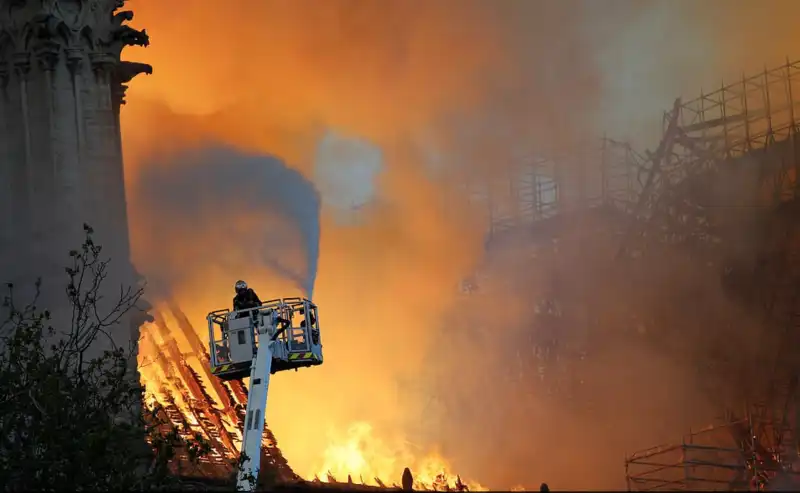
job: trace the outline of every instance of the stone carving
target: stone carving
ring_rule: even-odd
[[[134,77],[142,73],[148,74],[152,74],[152,67],[147,64],[123,61],[117,65],[113,74],[115,83],[113,89],[113,94],[115,105],[125,105],[125,96],[127,88],[127,83],[131,81]]]
[[[136,76],[143,73],[150,75],[153,70],[151,65],[135,62],[121,62],[117,69],[118,81],[123,84],[131,81]]]
[[[30,54],[25,52],[15,52],[12,56],[11,61],[15,71],[19,77],[24,78],[28,75],[31,67],[30,60]]]
[[[77,226],[87,221],[100,231],[99,238],[114,263],[109,274],[112,284],[130,285],[131,269],[124,187],[119,107],[123,103],[125,84],[140,73],[152,74],[150,65],[120,61],[120,55],[126,46],[150,44],[147,33],[128,26],[134,13],[122,9],[126,2],[118,0],[0,0],[0,178],[0,184],[5,186],[0,197],[0,226],[14,232],[15,242],[0,242],[0,276],[27,282],[36,276],[42,276],[50,290],[45,294],[56,312],[61,291],[55,289],[65,252],[74,245],[73,240],[81,234]],[[139,334],[129,334],[127,324],[134,330],[143,321],[133,316],[111,334],[116,344],[136,343]],[[117,296],[112,287],[107,299]]]
[[[79,68],[85,55],[93,64],[95,70],[102,74],[108,74],[119,71],[114,78],[122,83],[129,81],[140,73],[152,74],[152,68],[143,64],[128,65],[120,61],[121,54],[126,46],[149,46],[149,38],[145,30],[137,30],[126,24],[133,19],[133,11],[117,11],[124,6],[124,0],[0,0],[0,66],[11,62],[21,54],[34,54],[44,70],[52,70],[63,56],[72,70]]]

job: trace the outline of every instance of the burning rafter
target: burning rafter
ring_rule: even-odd
[[[183,473],[208,478],[227,478],[235,473],[235,464],[241,444],[245,410],[247,401],[247,391],[241,381],[222,381],[211,375],[207,350],[183,311],[172,301],[167,301],[161,311],[154,312],[154,322],[142,328],[140,350],[140,370],[151,405],[155,400],[160,404],[162,416],[179,429],[179,434],[185,438],[198,434],[211,444],[211,452],[193,467],[185,457],[179,457],[173,465]],[[284,483],[303,481],[291,468],[282,454],[272,431],[267,427],[264,431],[261,463],[274,472],[278,481]],[[468,491],[467,485],[459,478],[441,472],[429,480],[415,482],[415,489],[434,491]],[[351,483],[361,489],[368,490],[377,488],[365,485],[362,477],[361,484]],[[391,483],[375,478],[378,489]],[[327,486],[336,487],[337,481],[331,476]]]
[[[142,356],[140,366],[148,395],[163,407],[163,413],[185,438],[197,432],[211,444],[211,452],[200,461],[199,473],[204,476],[225,477],[233,473],[241,442],[247,393],[241,382],[223,382],[211,376],[208,364],[209,358],[207,351],[187,317],[173,301],[167,305],[177,324],[173,326],[168,324],[162,311],[154,313],[154,322],[142,328],[140,352]],[[270,464],[282,481],[298,480],[298,476],[293,472],[279,450],[275,437],[269,429],[265,429],[263,437],[264,449],[262,463]],[[188,341],[191,351],[183,352],[175,338],[178,333]],[[182,456],[178,462],[185,471],[188,461]],[[191,357],[196,358],[199,364],[196,368],[187,360]]]

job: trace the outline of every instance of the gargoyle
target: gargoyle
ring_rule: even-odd
[[[112,21],[116,28],[120,27],[126,22],[130,22],[134,17],[134,13],[131,11],[122,11],[115,14]]]
[[[122,42],[123,45],[128,46],[140,46],[145,47],[149,46],[149,37],[144,29],[140,31],[126,25],[122,25],[114,30],[112,34],[115,40]]]
[[[152,75],[153,69],[151,65],[135,62],[122,61],[117,67],[115,75],[118,82],[122,84],[125,84],[129,82],[138,75],[143,73],[148,75]]]

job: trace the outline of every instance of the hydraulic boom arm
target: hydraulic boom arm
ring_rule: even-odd
[[[239,468],[237,489],[245,491],[251,491],[258,476],[260,468],[261,451],[262,439],[265,421],[265,415],[270,379],[274,342],[270,337],[268,329],[271,325],[263,324],[258,328],[259,342],[254,360],[251,369],[247,407],[243,435],[242,452],[246,455]]]
[[[270,300],[255,308],[245,308],[232,312],[227,309],[212,311],[207,316],[209,335],[209,363],[212,374],[223,381],[240,381],[249,375],[249,390],[242,432],[241,454],[237,472],[237,490],[252,491],[259,475],[269,387],[271,375],[278,372],[321,365],[323,361],[322,346],[316,305],[306,298],[285,298]]]

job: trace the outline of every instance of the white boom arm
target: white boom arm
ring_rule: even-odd
[[[274,343],[270,337],[272,322],[265,317],[265,323],[258,326],[259,341],[257,351],[251,369],[248,398],[243,433],[242,453],[246,454],[246,459],[241,463],[238,475],[237,490],[251,491],[258,476],[260,468],[261,450],[269,385]]]

